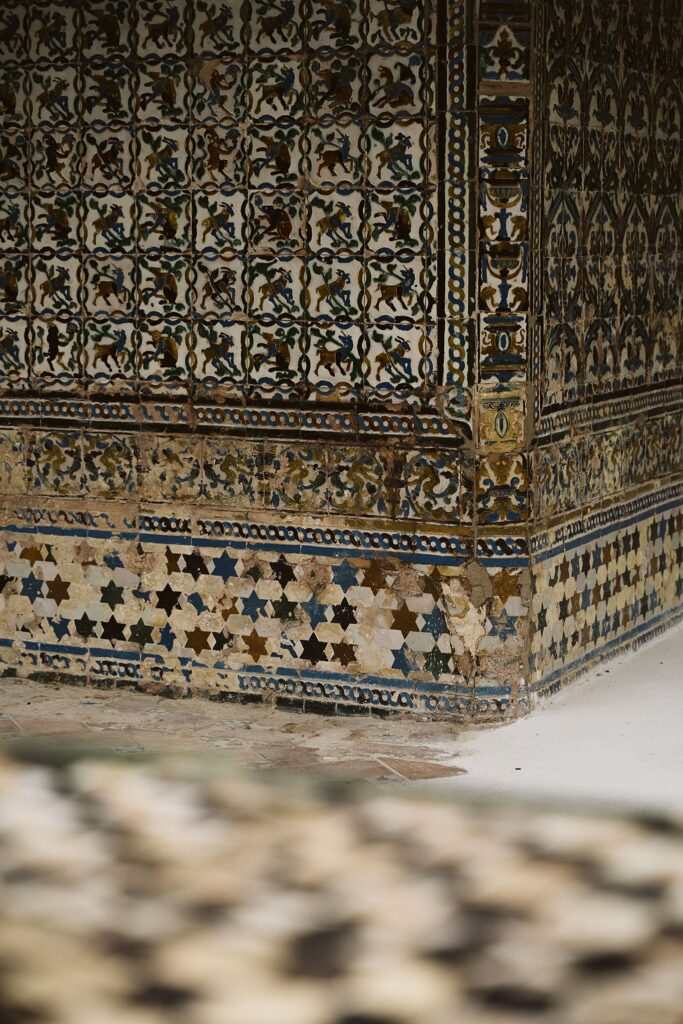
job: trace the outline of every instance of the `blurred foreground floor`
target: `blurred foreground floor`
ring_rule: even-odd
[[[681,810],[680,697],[683,630],[678,630],[632,657],[613,662],[536,712],[535,717],[497,730],[466,732],[446,723],[325,718],[239,706],[51,686],[8,679],[0,681],[0,730],[11,743],[0,754],[0,1021],[4,1024],[536,1024],[683,1024],[683,814]],[[641,804],[645,815],[566,810],[569,801]],[[74,738],[107,757],[84,757],[50,741]],[[359,787],[321,783],[321,777],[346,774],[367,780]],[[273,771],[234,772],[217,753],[224,751],[236,763]],[[528,793],[552,798],[544,807],[524,804]],[[499,801],[471,797],[471,789],[502,794]],[[312,779],[294,780],[281,769],[294,769]],[[170,757],[145,758],[153,750],[168,750]]]
[[[428,781],[434,788],[456,794],[471,790],[657,808],[683,807],[683,625],[633,653],[607,663],[569,686],[526,719],[495,729],[463,730],[447,722],[417,722],[406,719],[331,718],[239,705],[228,705],[197,699],[178,701],[138,694],[51,686],[12,679],[0,680],[0,737],[28,735],[76,737],[89,746],[130,757],[161,749],[189,752],[220,748],[240,765],[291,770],[314,775],[349,775],[369,781]]]
[[[225,771],[220,757],[170,756],[139,763],[123,759],[71,758],[66,751],[33,741],[0,756],[0,1021],[4,1024],[634,1024],[683,1024],[683,815],[612,816],[525,807],[521,801],[437,800],[406,786],[323,784],[278,773]]]

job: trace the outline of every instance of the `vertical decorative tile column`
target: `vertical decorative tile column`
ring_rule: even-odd
[[[525,683],[530,589],[527,540],[529,499],[527,342],[530,280],[529,255],[529,100],[531,87],[530,56],[530,4],[522,2],[481,2],[477,29],[478,83],[478,331],[476,378],[476,427],[477,449],[475,534],[476,555],[488,568],[491,584],[485,636],[479,646],[477,693],[482,707],[522,710],[528,706]]]

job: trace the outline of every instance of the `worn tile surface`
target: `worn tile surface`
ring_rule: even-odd
[[[105,693],[82,687],[49,685],[6,677],[0,681],[0,736],[9,742],[35,737],[130,759],[158,752],[223,752],[233,764],[253,768],[278,769],[310,775],[383,781],[419,780],[456,775],[464,770],[458,767],[457,730],[452,724],[404,721],[388,723],[369,717],[324,716],[277,708],[265,715],[257,705],[217,703],[209,700],[175,701],[147,694]]]

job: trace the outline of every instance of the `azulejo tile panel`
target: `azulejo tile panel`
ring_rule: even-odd
[[[3,510],[3,657],[24,671],[54,672],[177,692],[318,694],[333,703],[456,714],[498,713],[518,698],[528,593],[523,540],[473,547],[477,501],[486,501],[489,518],[508,523],[525,485],[513,464],[477,471],[474,445],[476,362],[476,69],[467,56],[476,14],[459,0],[228,1],[198,0],[99,0],[92,4],[30,0],[0,12],[0,114],[5,135],[0,170],[0,488]],[[505,50],[506,33],[492,35],[491,52]],[[514,58],[505,74],[518,78],[524,63]]]
[[[534,564],[530,666],[532,687],[545,692],[557,687],[562,679],[604,654],[612,652],[625,643],[636,643],[680,616],[683,593],[683,516],[681,509],[681,484],[664,490],[649,500],[634,501],[609,514],[587,516],[578,529],[554,529],[537,539],[538,551]]]
[[[122,513],[66,511],[57,504],[40,513],[16,504],[4,526],[0,579],[4,614],[3,662],[25,673],[79,672],[101,686],[129,685],[177,694],[282,694],[324,697],[332,702],[396,711],[498,714],[519,697],[520,638],[528,611],[528,575],[508,557],[473,560],[471,546],[446,536],[425,536],[418,551],[401,550],[384,534],[342,530],[329,539],[318,528],[296,531],[279,526],[272,518],[259,524],[151,513],[130,519]]]
[[[339,707],[494,717],[527,709],[531,682],[540,690],[586,659],[665,621],[679,603],[680,530],[675,523],[681,476],[680,51],[683,27],[674,6],[656,0],[649,19],[636,1],[581,4],[571,12],[561,0],[274,0],[98,0],[91,4],[30,0],[0,10],[0,501],[2,509],[2,659],[22,671],[181,694],[200,691],[225,699],[313,698]],[[576,596],[562,561],[570,547],[598,558],[621,597],[587,584],[581,598],[584,620],[566,633],[564,601]],[[646,587],[609,560],[635,529],[655,583]],[[650,536],[665,521],[666,541]]]
[[[679,5],[623,3],[568,5],[549,0],[540,5],[535,31],[537,77],[534,94],[538,140],[533,167],[536,198],[533,232],[532,291],[531,376],[535,393],[533,475],[531,678],[535,689],[548,690],[592,660],[659,629],[681,612],[681,480],[683,476],[683,311],[680,286],[682,178],[680,140],[683,81],[679,56],[683,42],[683,14]]]
[[[447,252],[468,246],[469,194],[453,191],[464,176],[473,140],[466,128],[446,130],[446,110],[464,108],[465,6],[461,3],[288,0],[278,4],[168,0],[83,4],[28,0],[3,13],[0,96],[5,149],[0,177],[0,238],[5,320],[0,362],[0,386],[49,387],[94,394],[192,396],[197,392],[246,404],[319,405],[323,416],[329,403],[398,407],[412,401],[429,417],[443,388],[466,388],[473,358],[466,336],[447,331],[447,309],[466,315],[473,271]],[[441,431],[467,430],[467,402],[441,421]]]

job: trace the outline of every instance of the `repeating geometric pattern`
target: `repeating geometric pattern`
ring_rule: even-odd
[[[57,514],[55,526],[44,524],[40,532],[6,530],[0,550],[0,591],[4,612],[3,661],[21,671],[79,670],[99,685],[133,685],[179,692],[301,692],[303,675],[313,670],[319,688],[305,695],[331,697],[330,705],[370,705],[470,714],[477,699],[482,712],[504,710],[516,688],[521,626],[528,610],[521,596],[525,576],[519,571],[493,567],[484,580],[463,560],[424,561],[371,554],[335,556],[303,544],[298,551],[181,535],[182,525],[160,521],[157,527],[102,529],[107,519],[89,529],[59,528],[65,519]],[[472,676],[487,677],[490,662],[497,667],[498,702],[474,692]],[[133,671],[117,683],[117,659]]]
[[[680,381],[683,370],[681,220],[683,89],[680,55],[683,25],[680,5],[661,2],[647,7],[633,0],[629,3],[583,4],[570,11],[564,3],[547,2],[543,77],[542,254],[543,326],[543,347],[537,367],[540,409],[545,411],[608,399],[617,394]]]
[[[536,515],[541,522],[607,500],[617,501],[626,492],[646,486],[654,479],[659,489],[679,479],[683,471],[683,411],[673,414],[651,418],[638,425],[620,425],[610,429],[575,438],[569,438],[537,448],[534,459],[534,500]]]
[[[535,29],[538,54],[535,105],[539,126],[535,162],[531,307],[534,324],[530,366],[535,395],[535,442],[532,457],[532,574],[534,589],[530,670],[533,686],[546,689],[599,655],[654,632],[680,613],[681,599],[683,435],[682,172],[683,75],[680,58],[683,41],[683,10],[680,4],[625,2],[568,4],[549,0],[540,5]]]
[[[97,0],[91,4],[34,0],[0,10],[0,491],[3,519],[3,654],[21,668],[148,686],[248,694],[468,714],[526,707],[529,643],[536,682],[604,647],[592,634],[603,609],[594,587],[595,620],[561,639],[528,614],[532,586],[564,599],[544,570],[570,543],[600,553],[605,531],[649,530],[680,501],[682,379],[681,176],[681,11],[660,0],[646,13],[640,3],[419,0]],[[681,546],[674,530],[653,605],[609,627],[605,644],[654,626],[680,600],[673,567]],[[636,594],[626,575],[619,584],[630,609]]]
[[[0,763],[0,954],[3,960],[4,1021],[73,1019],[76,995],[93,1020],[140,1020],[160,1024],[175,1016],[186,1024],[293,1021],[299,1024],[394,1021],[405,1023],[532,1021],[542,1024],[679,1024],[683,991],[680,967],[683,830],[677,808],[614,813],[554,803],[551,807],[477,800],[437,800],[393,786],[330,785],[310,778],[340,767],[340,762],[306,760],[306,785],[292,785],[288,772],[241,772],[224,768],[220,754],[207,761],[185,750],[180,760],[168,748],[174,733],[166,734],[166,756],[134,760],[26,742],[4,751]],[[107,745],[129,741],[126,733],[101,731]],[[67,913],[77,893],[90,912],[86,915]],[[256,748],[286,762],[272,739]]]
[[[497,353],[480,367],[494,385],[520,380],[517,335],[525,338],[527,108],[510,98],[494,104],[479,140],[487,236],[476,258],[477,80],[529,83],[528,6],[487,3],[482,11],[479,73],[469,60],[472,14],[463,3],[408,0],[251,0],[243,4],[210,0],[100,0],[90,5],[33,0],[0,13],[0,114],[7,141],[0,170],[0,492],[6,503],[6,649],[35,670],[75,671],[103,681],[121,672],[137,684],[189,685],[260,691],[323,669],[347,681],[372,677],[383,702],[460,712],[507,707],[519,689],[526,586],[519,538],[493,537],[470,574],[473,522],[515,528],[528,521],[529,473],[516,441],[523,411],[517,394],[488,397],[477,440],[477,278],[487,301],[485,327]],[[198,510],[259,521],[268,542],[207,552],[189,526],[179,549],[173,523]],[[54,532],[60,522],[90,522],[87,504],[100,502],[115,524],[104,536],[85,526],[85,541]],[[357,564],[339,557],[337,537],[358,536],[358,519],[373,582],[368,592]],[[304,552],[327,582],[312,590],[298,577],[280,584],[278,571],[302,572]],[[152,508],[161,524],[153,547],[146,548],[139,525]],[[386,548],[414,555],[409,569],[374,556]],[[314,551],[291,542],[307,530],[317,538]],[[417,535],[413,525],[433,524],[445,533]],[[342,691],[341,704],[357,701],[356,690]],[[234,606],[218,601],[234,590]]]
[[[315,512],[333,516],[376,516],[403,522],[411,520],[461,524],[471,519],[471,496],[463,485],[451,450],[378,448],[362,445],[337,446],[317,444],[265,442],[214,436],[66,429],[37,430],[0,427],[0,496],[85,496],[160,503],[171,500],[243,511]],[[483,500],[491,500],[484,480]]]
[[[436,252],[437,185],[447,177],[437,165],[437,78],[445,76],[430,3],[294,0],[217,3],[212,0],[104,0],[90,5],[39,1],[8,6],[0,16],[0,116],[5,139],[0,178],[0,294],[4,300],[0,330],[0,378],[5,386],[117,392],[181,393],[195,385],[207,394],[253,401],[396,401],[435,388],[438,363]]]
[[[558,680],[567,669],[577,670],[590,659],[671,620],[683,599],[683,517],[680,488],[673,500],[677,508],[637,516],[635,520],[611,529],[604,529],[586,539],[580,536],[558,549],[556,537],[534,566],[533,622],[530,661],[531,683],[546,689]],[[598,521],[586,525],[595,527]]]

